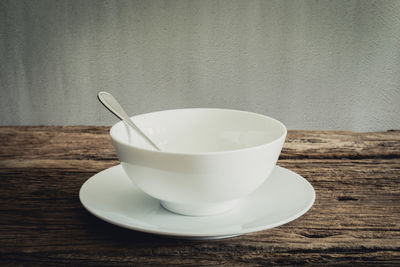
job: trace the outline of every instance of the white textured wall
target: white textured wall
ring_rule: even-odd
[[[400,127],[400,1],[219,1],[36,1],[0,0],[0,125],[74,124],[107,125],[117,121],[97,102],[96,91],[109,90],[119,99],[131,115],[165,109],[188,107],[218,107],[248,110],[273,116],[282,121],[291,129],[345,129],[361,131],[382,130]]]

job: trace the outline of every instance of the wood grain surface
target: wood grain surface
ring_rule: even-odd
[[[104,169],[119,164],[108,134],[109,127],[76,126],[72,127],[0,127],[0,265],[94,265],[98,266],[123,265],[255,266],[280,265],[360,265],[399,266],[400,260],[400,131],[361,133],[338,131],[289,131],[287,139],[278,164],[302,175],[314,186],[317,196],[315,204],[308,213],[291,223],[272,229],[227,239],[211,241],[195,241],[174,239],[123,229],[104,222],[89,214],[79,202],[78,193],[81,185],[94,174]]]

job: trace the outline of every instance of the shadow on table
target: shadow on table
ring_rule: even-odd
[[[106,222],[92,215],[88,211],[84,210],[82,219],[86,222],[87,229],[89,234],[108,241],[111,241],[127,243],[131,242],[152,243],[156,242],[159,244],[179,244],[183,242],[202,242],[219,241],[226,240],[228,239],[207,240],[203,240],[181,239],[172,237],[153,234],[141,232],[120,227]]]

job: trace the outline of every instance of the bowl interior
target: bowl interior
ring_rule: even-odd
[[[182,109],[162,111],[144,114],[132,117],[133,121],[155,142],[160,145],[163,151],[169,152],[188,153],[213,152],[235,150],[257,146],[269,143],[281,137],[286,133],[286,129],[284,125],[278,121],[269,117],[254,113],[235,110],[194,108],[196,109]],[[124,123],[120,122],[113,126],[110,133],[115,140],[133,146],[146,149],[151,149],[147,142],[133,130],[127,127]]]

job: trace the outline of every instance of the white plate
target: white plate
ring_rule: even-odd
[[[219,215],[200,217],[195,217],[180,215],[167,211],[160,205],[158,200],[147,195],[134,185],[124,172],[122,167],[118,165],[105,170],[93,176],[82,185],[79,195],[81,203],[90,213],[103,220],[119,226],[138,231],[182,238],[203,239],[223,238],[272,228],[289,222],[299,217],[308,211],[314,203],[315,197],[315,192],[311,184],[302,177],[292,171],[276,166],[271,175],[262,186],[253,193],[240,201],[234,209]]]

